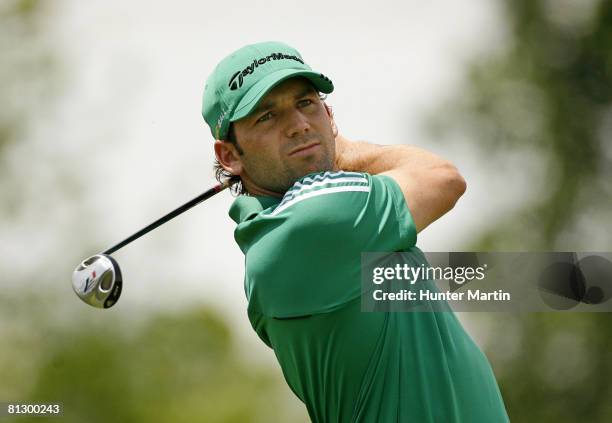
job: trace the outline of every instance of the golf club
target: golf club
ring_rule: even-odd
[[[108,308],[114,305],[119,299],[122,289],[122,276],[118,262],[109,255],[154,229],[227,188],[237,181],[237,179],[228,179],[222,183],[218,184],[181,206],[115,245],[100,253],[83,260],[76,268],[72,276],[72,286],[78,297],[86,303],[97,308]]]

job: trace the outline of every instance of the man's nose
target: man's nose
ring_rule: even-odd
[[[287,114],[286,119],[287,119],[286,126],[286,135],[291,138],[305,133],[309,131],[310,127],[309,121],[305,115],[298,110],[293,110]]]

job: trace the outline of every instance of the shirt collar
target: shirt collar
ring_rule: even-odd
[[[234,201],[229,210],[229,216],[238,224],[253,217],[262,211],[270,207],[277,205],[283,199],[269,196],[259,196],[239,195]]]

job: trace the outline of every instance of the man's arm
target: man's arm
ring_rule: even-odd
[[[410,146],[385,146],[362,142],[351,141],[339,134],[336,138],[336,168],[342,170],[363,172],[390,176],[397,182],[402,191],[413,218],[418,233],[453,208],[456,202],[466,190],[466,182],[452,163],[422,149]]]

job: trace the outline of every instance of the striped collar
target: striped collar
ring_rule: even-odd
[[[264,210],[277,205],[281,200],[281,198],[266,196],[259,196],[239,195],[234,201],[229,211],[229,216],[238,224],[246,220],[251,219],[257,215],[260,212]]]
[[[340,171],[325,171],[306,175],[298,180],[284,195],[282,199],[269,196],[253,196],[243,195],[236,198],[229,211],[230,217],[238,224],[253,218],[262,211],[266,211],[264,215],[272,217],[277,215],[292,205],[315,196],[344,191],[369,191],[369,182],[363,173]]]

